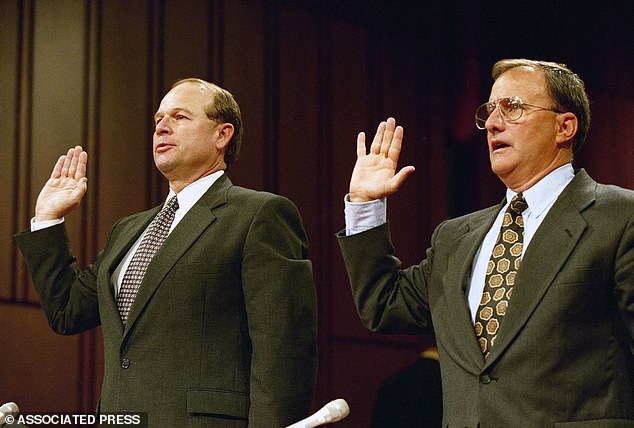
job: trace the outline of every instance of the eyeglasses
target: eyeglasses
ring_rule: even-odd
[[[483,130],[486,128],[486,122],[489,117],[494,111],[497,108],[504,119],[510,121],[516,121],[521,118],[526,106],[531,107],[536,109],[552,111],[558,113],[562,113],[559,110],[535,105],[523,102],[518,96],[510,96],[487,102],[478,107],[475,113],[476,128]]]

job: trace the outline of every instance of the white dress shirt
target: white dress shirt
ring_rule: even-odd
[[[568,163],[551,172],[529,189],[523,193],[529,207],[523,212],[524,228],[523,255],[537,229],[561,193],[574,177],[574,171],[572,165]],[[507,188],[506,197],[507,202],[498,214],[492,226],[487,233],[474,259],[468,291],[468,298],[472,319],[475,323],[475,315],[480,302],[484,286],[487,265],[501,227],[503,216],[511,200],[517,193]],[[348,195],[344,198],[345,209],[346,235],[352,235],[380,225],[386,222],[386,199],[382,199],[361,203],[350,202]]]

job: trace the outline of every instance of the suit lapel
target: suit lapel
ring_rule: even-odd
[[[102,291],[100,295],[104,297],[101,306],[105,316],[109,318],[119,320],[121,334],[123,331],[123,326],[120,322],[120,316],[116,304],[113,287],[111,280],[112,275],[129,250],[159,211],[161,207],[157,207],[148,211],[138,214],[134,218],[117,229],[117,236],[112,238],[113,242],[112,247],[105,256],[103,263],[107,268],[99,272],[103,277],[98,280],[100,287],[106,287]]]
[[[506,315],[501,324],[496,343],[486,361],[486,367],[494,362],[504,351],[518,334],[537,307],[556,276],[560,271],[587,227],[587,223],[580,213],[594,202],[596,183],[582,170],[564,190],[548,213],[533,237],[526,251],[513,288],[513,295]]]
[[[225,203],[227,199],[227,190],[232,184],[228,177],[223,174],[200,199],[192,207],[169,235],[162,246],[155,255],[146,272],[142,283],[130,312],[124,333],[126,336],[167,274],[186,251],[210,225],[214,222],[216,218],[212,211],[216,207]]]
[[[445,333],[446,340],[452,344],[447,347],[453,358],[462,363],[463,367],[470,367],[474,372],[478,372],[483,360],[482,354],[475,335],[466,292],[468,283],[470,280],[473,262],[484,237],[494,221],[497,214],[503,205],[503,201],[500,205],[489,208],[475,215],[461,227],[453,244],[451,254],[448,261],[448,266],[453,266],[457,268],[448,270],[447,279],[447,303],[446,312],[440,318],[447,318],[447,325]]]

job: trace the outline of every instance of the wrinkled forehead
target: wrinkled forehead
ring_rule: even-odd
[[[550,97],[548,93],[544,71],[530,67],[523,66],[507,70],[496,79],[491,90],[489,101],[501,98],[517,96],[526,102],[533,103],[540,101],[549,101]]]

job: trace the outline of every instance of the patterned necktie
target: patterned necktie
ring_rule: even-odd
[[[489,355],[491,348],[495,343],[501,320],[506,313],[509,301],[511,297],[516,274],[520,265],[522,253],[524,230],[522,213],[528,206],[521,192],[513,198],[503,218],[503,223],[487,267],[485,282],[482,298],[476,315],[475,330],[480,346],[485,358]]]
[[[143,238],[132,258],[128,267],[124,274],[117,299],[117,307],[119,311],[123,325],[126,325],[129,312],[135,300],[139,288],[141,284],[148,266],[155,254],[162,245],[166,238],[178,208],[177,196],[173,196],[156,216],[149,225]]]

